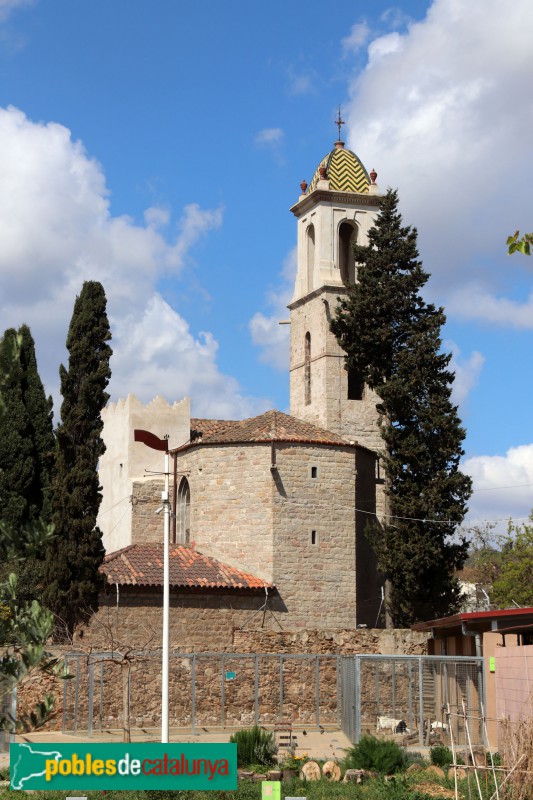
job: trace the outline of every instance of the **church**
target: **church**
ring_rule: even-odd
[[[382,445],[376,416],[376,395],[353,373],[345,369],[344,355],[329,327],[338,301],[357,278],[352,243],[364,244],[378,214],[381,200],[374,171],[369,174],[358,158],[339,140],[320,162],[309,184],[302,182],[299,198],[291,209],[297,224],[297,274],[290,309],[290,415],[274,410],[244,421],[191,418],[188,397],[171,405],[159,397],[146,405],[130,395],[103,410],[105,453],[99,464],[103,497],[98,521],[107,555],[102,568],[107,588],[98,616],[105,624],[134,626],[149,637],[159,625],[163,574],[163,518],[160,513],[165,455],[135,440],[134,431],[141,428],[166,441],[170,457],[170,497],[172,510],[170,540],[171,647],[222,649],[229,643],[233,630],[249,627],[290,630],[377,627],[383,585],[364,531],[368,521],[378,521],[384,512],[384,483],[378,455]]]

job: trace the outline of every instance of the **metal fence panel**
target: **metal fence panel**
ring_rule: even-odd
[[[325,725],[333,727],[340,725],[340,681],[339,656],[332,655],[291,654],[175,653],[170,655],[169,688],[169,719],[171,726],[180,728],[213,727],[232,728],[257,724],[271,726],[279,722],[294,725]],[[97,730],[122,728],[125,715],[125,682],[128,681],[130,724],[132,728],[156,728],[160,723],[161,713],[160,652],[130,653],[129,664],[121,663],[120,655],[107,652],[92,653],[90,657],[77,653],[71,653],[64,657],[72,679],[64,684],[62,732],[90,736]]]
[[[467,726],[473,743],[483,742],[483,732],[481,711],[484,693],[482,659],[465,657],[357,655],[341,657],[342,709],[342,728],[351,741],[357,742],[363,733],[394,735],[399,734],[406,743],[428,744],[437,736],[448,743],[452,736],[456,744],[466,744],[466,732]]]
[[[17,693],[16,688],[12,690],[4,692],[0,694],[0,717],[14,718],[16,710]],[[0,730],[0,753],[8,753],[10,742],[14,740],[14,735],[6,728]]]

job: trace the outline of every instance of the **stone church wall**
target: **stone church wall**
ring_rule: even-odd
[[[259,593],[253,594],[221,592],[199,593],[193,591],[177,593],[170,591],[170,648],[181,652],[222,651],[233,650],[233,630],[252,623],[252,618],[264,603],[265,596]],[[94,648],[109,649],[112,642],[127,642],[128,646],[136,648],[157,648],[161,646],[162,626],[162,591],[120,587],[118,597],[115,586],[110,586],[108,595],[100,601],[100,609],[83,630],[82,638],[78,638],[73,642]],[[255,621],[262,619],[262,614],[256,614]]]
[[[338,302],[338,296],[345,293],[342,287],[332,289],[325,287],[291,305],[291,336],[290,413],[297,418],[308,421],[373,450],[381,450],[383,445],[377,422],[376,404],[378,396],[365,385],[362,400],[348,400],[348,372],[344,369],[345,355],[329,327]],[[306,332],[311,336],[310,362],[311,402],[306,405],[305,344]]]
[[[190,544],[201,552],[256,575],[275,585],[283,602],[276,605],[284,620],[283,627],[354,627],[358,624],[375,625],[380,598],[379,588],[375,583],[375,561],[363,531],[373,514],[382,507],[376,499],[375,456],[361,448],[277,442],[262,444],[195,447],[178,455],[178,477],[186,475],[190,489]],[[158,481],[134,482],[132,505],[133,543],[162,542],[163,520],[155,512],[161,504],[162,483]]]
[[[162,543],[164,538],[163,517],[156,514],[157,509],[161,507],[162,502],[161,496],[164,486],[164,482],[160,480],[151,480],[147,481],[134,481],[132,485],[131,544],[148,543]]]
[[[195,542],[196,549],[246,572],[250,572],[270,582],[273,574],[272,501],[271,449],[269,444],[240,444],[236,445],[215,445],[194,447],[178,455],[178,475],[186,475],[190,485],[190,539]]]
[[[275,558],[274,581],[288,609],[288,621],[283,625],[289,628],[307,627],[340,628],[355,625],[356,618],[355,605],[355,518],[354,507],[355,485],[355,452],[350,448],[284,444],[276,444],[276,470],[273,474],[274,514],[274,548]]]

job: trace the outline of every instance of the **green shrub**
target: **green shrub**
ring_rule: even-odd
[[[254,765],[271,766],[275,763],[275,757],[278,749],[272,732],[262,730],[257,725],[251,728],[243,729],[238,731],[230,737],[230,742],[237,743],[237,763],[238,767],[242,767],[254,764]]]
[[[423,767],[427,766],[427,762],[421,752],[417,751],[413,751],[407,750],[405,753],[405,766],[406,768],[414,764],[421,765],[419,766]]]
[[[430,749],[430,756],[431,764],[438,766],[444,769],[450,766],[454,761],[452,752],[446,745],[436,745]]]
[[[405,754],[395,742],[386,740],[379,740],[371,735],[363,735],[357,745],[345,751],[346,755],[342,765],[344,769],[364,769],[377,772],[383,775],[392,774],[404,768],[406,763]]]

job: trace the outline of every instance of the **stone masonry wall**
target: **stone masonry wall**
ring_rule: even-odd
[[[164,536],[164,523],[162,514],[156,514],[157,509],[161,507],[161,494],[164,488],[164,483],[160,480],[139,480],[132,483],[132,533],[131,538],[132,544],[147,543],[162,543]]]
[[[418,655],[427,655],[427,635],[407,629],[386,630],[382,629],[368,629],[322,630],[311,629],[307,630],[289,631],[236,630],[233,639],[236,652],[272,653],[351,654]]]
[[[189,728],[193,720],[193,694],[195,726],[238,727],[254,724],[257,718],[262,725],[270,725],[279,720],[296,724],[339,726],[340,715],[338,688],[337,656],[357,653],[424,654],[426,640],[423,635],[411,631],[349,630],[268,631],[255,629],[235,631],[232,644],[227,646],[223,655],[214,645],[210,653],[175,647],[176,636],[171,638],[170,685],[170,725]],[[113,656],[108,640],[103,636],[101,650],[107,651],[106,657],[100,655],[96,637],[80,640],[78,654],[68,651],[68,669],[73,678],[65,683],[42,676],[24,684],[19,694],[19,707],[27,708],[48,690],[55,694],[58,716],[47,725],[48,730],[61,729],[63,707],[67,729],[82,733],[88,726],[90,682],[93,687],[93,736],[101,729],[122,727],[124,714],[123,698],[125,681],[130,683],[130,722],[136,728],[157,727],[160,723],[161,686],[160,682],[161,652],[153,641],[129,656],[129,660],[122,661],[120,655],[130,651],[130,645],[135,644],[134,627],[127,632],[126,642],[115,641]],[[363,682],[371,688],[366,702],[375,704],[375,683],[373,679]],[[385,679],[381,686],[381,704],[386,704],[389,680]],[[138,616],[155,626],[156,620],[140,609]],[[399,705],[403,692],[399,675],[396,684]],[[369,725],[375,725],[374,711],[368,713]],[[56,655],[65,655],[67,648],[56,648]],[[138,642],[147,644],[140,630]]]
[[[375,625],[380,598],[375,560],[363,531],[378,506],[376,498],[375,459],[370,451],[355,448],[276,442],[273,453],[270,443],[238,446],[199,446],[178,455],[178,476],[186,474],[190,488],[190,539],[198,551],[240,568],[275,584],[280,600],[275,609],[283,616],[282,627],[354,627],[358,624]],[[133,488],[133,543],[161,542],[163,534],[163,520],[155,512],[160,505],[162,483],[158,481],[137,481]],[[355,505],[365,511],[355,513]]]
[[[233,650],[233,631],[243,626],[252,624],[252,618],[264,603],[265,597],[262,593],[225,592],[197,593],[177,593],[171,590],[170,597],[170,648],[182,652],[196,652]],[[162,630],[162,591],[121,588],[117,598],[116,587],[110,585],[108,594],[100,600],[100,608],[75,642],[95,648],[109,649],[112,642],[126,642],[131,647],[157,648],[161,646]],[[260,613],[253,618],[257,621],[263,619]]]
[[[276,448],[276,469],[272,481],[274,497],[274,582],[288,610],[288,620],[282,624],[289,628],[310,627],[339,628],[356,626],[355,579],[355,457],[353,449],[330,446],[325,447],[277,443]]]
[[[347,372],[344,368],[344,353],[330,329],[330,323],[335,311],[338,295],[344,293],[343,287],[325,288],[295,303],[291,308],[290,413],[298,418],[309,421],[352,441],[374,450],[382,450],[383,444],[377,423],[376,403],[379,398],[366,386],[361,400],[348,400]],[[311,404],[305,405],[305,336],[308,331],[311,336]]]
[[[190,488],[190,537],[199,551],[271,582],[273,573],[272,508],[272,485],[270,444],[253,444],[197,446],[178,455],[178,473],[187,475]]]

